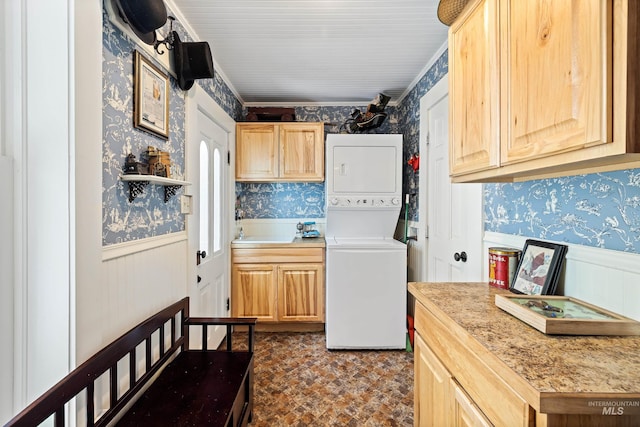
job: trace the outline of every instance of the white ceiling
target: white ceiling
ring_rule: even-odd
[[[245,105],[292,104],[366,104],[381,92],[392,97],[391,103],[398,102],[426,70],[428,63],[446,42],[448,28],[439,22],[436,15],[438,0],[167,0],[168,5],[196,39],[209,42],[216,69]]]

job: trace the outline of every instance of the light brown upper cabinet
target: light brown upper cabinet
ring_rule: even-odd
[[[285,181],[294,182],[324,182],[324,123],[236,123],[236,181],[255,182]]]
[[[449,77],[450,95],[449,99],[450,117],[449,123],[450,147],[450,173],[454,176],[498,167],[499,139],[499,93],[496,89],[499,85],[497,17],[497,0],[486,0],[475,3],[465,16],[459,18],[449,32]]]
[[[640,167],[640,151],[635,106],[640,86],[634,82],[640,49],[637,40],[640,2],[628,0],[478,0],[470,3],[449,30],[450,134],[450,173],[454,182],[520,181],[529,179]]]

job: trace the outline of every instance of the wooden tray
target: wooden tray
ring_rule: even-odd
[[[565,335],[640,335],[640,322],[625,317],[571,297],[546,295],[542,296],[526,295],[495,295],[495,303],[498,307],[531,326],[546,334]]]

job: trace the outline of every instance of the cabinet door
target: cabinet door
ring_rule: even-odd
[[[414,357],[414,425],[422,427],[433,426],[452,426],[452,418],[451,383],[452,379],[451,375],[429,348],[419,334],[415,334]]]
[[[499,92],[498,15],[497,0],[479,0],[453,24],[449,32],[449,105],[450,112],[449,123],[450,147],[449,152],[450,174],[455,175],[494,168],[499,165]]]
[[[275,321],[276,303],[275,299],[276,289],[276,269],[274,265],[270,264],[235,264],[232,273],[233,278],[231,295],[232,307],[232,316],[237,317],[256,317],[261,321]]]
[[[612,141],[611,115],[610,70],[605,65],[610,64],[611,22],[610,4],[601,0],[568,1],[564,0],[505,0],[501,5],[501,50],[505,56],[502,60],[502,117],[503,129],[501,163],[506,164],[543,157]],[[555,165],[552,159],[548,165]]]
[[[275,180],[278,176],[278,133],[279,129],[276,125],[270,124],[252,124],[243,123],[237,124],[236,131],[236,179],[239,181],[254,181]]]
[[[280,178],[284,180],[324,181],[324,130],[323,123],[293,123],[280,125]]]
[[[492,427],[493,425],[486,417],[473,401],[456,381],[452,379],[451,382],[451,386],[453,394],[453,416],[454,420],[453,424],[457,427]]]
[[[324,276],[322,264],[286,264],[278,266],[278,321],[301,321],[324,322]]]

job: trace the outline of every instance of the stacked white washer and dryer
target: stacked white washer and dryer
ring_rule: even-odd
[[[326,345],[328,349],[403,349],[406,345],[406,272],[407,264],[406,245],[393,238],[402,204],[402,135],[390,134],[328,134],[326,148]]]

